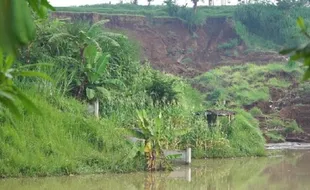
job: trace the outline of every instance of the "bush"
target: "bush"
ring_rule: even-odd
[[[294,121],[290,122],[287,126],[286,124],[285,131],[286,134],[291,133],[301,133],[303,132],[302,128],[298,125],[296,121]]]
[[[238,114],[234,120],[231,127],[231,131],[228,137],[229,140],[234,150],[234,154],[241,156],[245,156],[254,155],[261,156],[265,155],[265,140],[263,136],[261,130],[260,132],[258,121],[253,118],[250,114],[245,112],[245,111],[240,110]]]
[[[265,134],[266,136],[269,140],[269,142],[274,143],[276,143],[285,142],[285,138],[280,134],[276,132],[268,132]]]
[[[253,107],[249,112],[253,117],[258,117],[263,115],[262,111],[258,108],[257,107]]]
[[[229,42],[223,43],[218,45],[218,49],[223,50],[232,49],[239,45],[239,43],[240,43],[238,39],[232,39],[228,41]]]

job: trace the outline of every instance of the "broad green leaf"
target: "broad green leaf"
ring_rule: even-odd
[[[38,77],[49,81],[53,81],[52,80],[47,74],[41,72],[33,71],[20,71],[16,73],[18,76],[22,76],[33,77]]]
[[[110,54],[105,54],[103,55],[102,55],[98,61],[98,65],[99,65],[96,72],[99,74],[101,74],[102,77],[104,73],[105,73],[107,65],[109,64]]]
[[[86,88],[86,95],[89,100],[92,100],[95,96],[95,90],[94,89]]]
[[[50,38],[48,42],[51,43],[57,42],[61,42],[65,39],[64,38],[74,39],[75,37],[72,35],[68,33],[58,33],[56,34],[55,34]]]
[[[10,99],[11,101],[15,101],[14,96],[15,95],[11,92],[13,91],[8,91],[3,89],[1,90],[0,88],[0,97],[7,98],[5,99]]]
[[[94,29],[99,28],[105,26],[103,25],[109,22],[109,20],[107,19],[103,20],[97,22],[92,25],[88,31],[88,33],[91,33]]]
[[[88,45],[84,50],[84,56],[87,60],[88,64],[94,65],[94,61],[97,53],[97,49],[96,47],[92,45]]]
[[[101,95],[102,96],[105,98],[110,99],[111,97],[111,95],[110,90],[109,92],[106,88],[102,87],[96,87],[97,90]]]
[[[137,138],[144,139],[144,141],[147,137],[144,133],[136,129],[126,129],[126,131],[127,131],[132,135]]]

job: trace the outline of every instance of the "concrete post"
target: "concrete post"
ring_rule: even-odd
[[[94,110],[95,116],[98,120],[99,118],[99,100],[97,97],[94,103]]]
[[[186,151],[186,155],[185,157],[186,161],[185,159],[186,164],[191,164],[191,148],[187,148]]]

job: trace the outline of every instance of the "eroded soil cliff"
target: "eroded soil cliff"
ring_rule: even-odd
[[[229,64],[241,64],[247,62],[263,63],[273,61],[280,61],[285,59],[276,53],[254,53],[246,53],[246,47],[239,38],[234,29],[232,23],[229,18],[224,17],[214,18],[208,18],[205,24],[199,27],[195,32],[191,32],[186,25],[180,20],[176,18],[149,18],[142,16],[133,16],[107,15],[95,13],[80,13],[55,12],[51,15],[58,18],[69,18],[72,20],[86,20],[93,23],[103,19],[108,19],[111,21],[105,26],[113,30],[124,31],[129,37],[138,41],[141,47],[141,61],[149,60],[154,68],[169,73],[186,76],[195,76],[217,66]],[[232,40],[237,40],[240,42],[231,49],[219,48],[221,44],[230,42]]]

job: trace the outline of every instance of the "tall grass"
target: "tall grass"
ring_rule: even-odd
[[[24,112],[24,118],[20,121],[15,121],[13,126],[6,113],[1,113],[0,142],[0,175],[4,177],[28,175],[28,176],[37,175],[41,176],[84,173],[109,172],[107,171],[120,172],[136,171],[143,169],[143,164],[135,160],[125,164],[124,158],[128,154],[132,147],[124,138],[125,133],[120,129],[111,121],[104,119],[97,121],[93,117],[88,115],[86,105],[71,98],[57,96],[47,96],[43,94],[39,94],[35,89],[27,90],[27,95],[35,99],[36,104],[42,112],[42,116]]]

